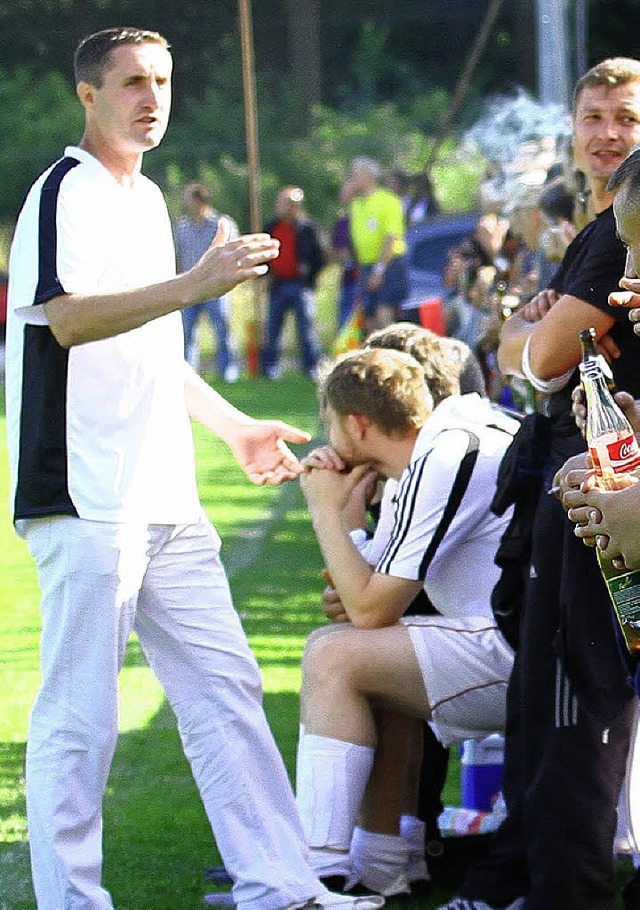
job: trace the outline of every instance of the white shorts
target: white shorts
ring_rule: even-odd
[[[506,708],[506,690],[515,654],[493,622],[485,617],[456,619],[439,616],[405,616],[399,621],[408,628],[422,674],[432,714],[430,724],[436,736],[445,746],[457,741],[483,738],[491,733],[504,731]]]

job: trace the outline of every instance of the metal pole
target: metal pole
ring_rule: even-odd
[[[250,228],[252,232],[260,231],[262,224],[260,196],[260,173],[257,120],[256,84],[255,75],[253,34],[251,8],[251,0],[238,0],[242,57],[242,66],[245,118],[246,145],[249,175]]]
[[[251,0],[238,0],[238,8],[241,44],[246,143],[249,179],[250,231],[259,232],[262,227],[262,217],[260,191],[260,172],[258,138],[256,89],[253,34],[251,8]],[[252,309],[251,317],[246,324],[246,343],[247,365],[249,376],[256,377],[260,370],[259,331],[262,306],[262,282],[252,281],[251,293]]]
[[[537,0],[537,35],[538,79],[539,99],[542,104],[557,104],[568,110],[571,80],[569,73],[569,49],[567,19],[567,0]]]
[[[468,91],[473,73],[480,59],[496,19],[502,6],[503,0],[490,0],[479,31],[476,36],[462,72],[459,77],[450,106],[434,140],[430,153],[424,168],[425,173],[429,176],[441,146],[448,134],[459,107]]]
[[[579,79],[585,73],[588,68],[588,12],[586,0],[576,0],[575,22],[576,36],[576,53],[577,75]]]

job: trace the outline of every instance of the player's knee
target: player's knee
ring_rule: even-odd
[[[350,634],[318,634],[312,633],[305,648],[303,667],[305,682],[313,686],[318,685],[325,689],[337,685],[343,685],[352,667]],[[322,629],[315,631],[321,633]]]

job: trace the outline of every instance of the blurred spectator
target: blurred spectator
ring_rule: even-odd
[[[423,221],[434,215],[439,214],[440,208],[436,199],[434,189],[430,177],[424,172],[419,172],[410,176],[409,181],[410,191],[408,204],[406,210],[406,220],[408,225]]]
[[[388,174],[385,180],[385,187],[397,195],[401,200],[405,216],[411,200],[411,176],[404,171],[399,169],[393,169]]]
[[[220,218],[224,217],[231,225],[230,240],[240,235],[237,226],[229,216],[222,216],[212,208],[210,190],[205,184],[193,182],[185,187],[183,197],[185,216],[178,221],[175,231],[175,242],[178,271],[182,272],[192,268],[211,244],[216,235]],[[185,341],[185,357],[194,369],[200,370],[200,345],[198,337],[199,322],[202,316],[208,317],[216,339],[216,364],[219,375],[225,380],[230,382],[238,380],[239,371],[231,340],[229,323],[230,319],[231,295],[226,295],[184,309],[182,313]]]
[[[286,315],[290,310],[295,315],[300,352],[301,370],[311,378],[315,379],[320,351],[315,328],[315,298],[314,291],[318,274],[327,261],[318,227],[307,215],[303,208],[304,193],[299,187],[285,186],[278,193],[275,204],[275,217],[266,226],[264,230],[280,241],[280,256],[270,264],[268,310],[264,356],[264,372],[269,379],[277,379],[281,376],[280,356],[281,337]]]
[[[480,340],[487,329],[490,318],[489,297],[498,276],[503,280],[511,267],[505,248],[509,227],[509,220],[495,213],[487,213],[481,216],[473,233],[456,247],[449,251],[447,264],[443,276],[445,285],[457,290],[450,304],[450,318],[449,333],[463,340],[478,354]]]
[[[349,207],[354,195],[354,188],[351,181],[345,180],[340,187],[339,196],[340,214],[333,227],[331,239],[330,257],[340,263],[341,271],[338,301],[337,324],[338,330],[343,326],[353,311],[357,297],[357,278],[358,272],[350,236],[349,221]]]
[[[541,254],[540,271],[540,288],[547,287],[569,244],[576,236],[577,230],[574,220],[575,198],[563,178],[555,178],[544,187],[539,200],[539,206],[543,221],[543,225],[539,237],[539,249]]]
[[[356,194],[350,205],[350,231],[359,271],[359,293],[363,304],[367,331],[385,326],[397,320],[408,291],[405,231],[405,225],[402,202],[398,195],[380,185],[381,172],[378,163],[372,159],[362,156],[353,160],[351,167],[351,176]]]

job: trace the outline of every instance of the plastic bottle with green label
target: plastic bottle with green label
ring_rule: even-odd
[[[636,482],[640,473],[640,447],[633,428],[615,401],[607,385],[606,378],[600,365],[593,359],[584,358],[580,366],[581,377],[587,405],[587,417],[585,435],[595,472],[597,485],[604,490],[615,490]],[[628,649],[632,654],[640,655],[640,572],[616,568],[606,557],[606,551],[596,550],[599,564],[604,578]]]

